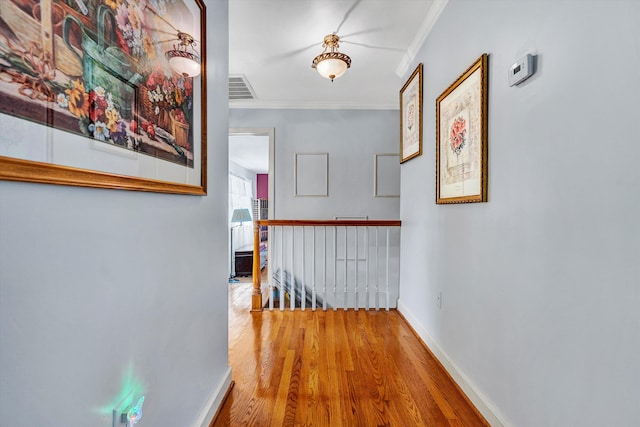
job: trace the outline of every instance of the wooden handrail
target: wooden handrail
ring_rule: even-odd
[[[364,226],[377,227],[375,226],[386,227],[394,227],[401,226],[401,220],[260,220],[255,222],[257,222],[259,226],[356,226],[360,227]]]
[[[262,305],[260,247],[260,226],[339,226],[372,227],[397,227],[401,226],[401,220],[255,220],[254,225],[253,266],[253,282],[252,305],[252,311],[262,311]]]

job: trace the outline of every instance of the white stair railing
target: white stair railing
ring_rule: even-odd
[[[261,226],[268,226],[270,252],[268,282],[263,286],[254,278],[254,297],[268,289],[268,308],[313,310],[319,309],[386,309],[397,308],[399,273],[400,221],[390,220],[335,220],[327,221],[305,220],[256,220],[256,230]],[[261,309],[262,301],[259,306],[252,309]]]

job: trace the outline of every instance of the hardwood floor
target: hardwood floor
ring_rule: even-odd
[[[396,311],[297,311],[249,313],[251,284],[230,284],[230,358],[235,384],[212,427],[229,426],[443,426],[484,426],[488,425],[435,359],[428,352],[401,316]]]

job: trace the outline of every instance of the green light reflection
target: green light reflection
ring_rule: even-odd
[[[122,383],[120,391],[117,396],[112,399],[109,403],[96,409],[99,414],[111,416],[112,412],[115,409],[119,415],[134,405],[139,398],[145,394],[144,386],[142,384],[139,380],[135,378],[133,371],[134,371],[132,364],[130,364],[126,371],[122,375],[121,383]]]

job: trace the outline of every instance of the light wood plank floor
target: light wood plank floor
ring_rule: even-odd
[[[229,426],[368,426],[488,426],[486,422],[423,345],[399,314],[394,311],[297,311],[249,313],[251,284],[230,284],[230,302],[229,329],[230,358],[235,384],[212,427]]]

